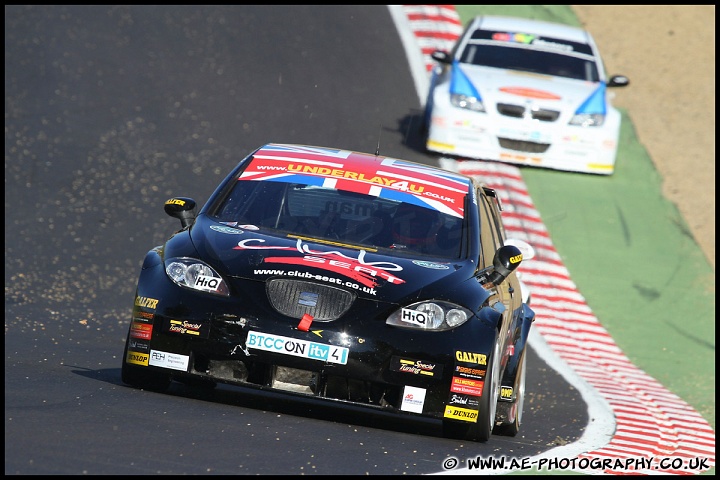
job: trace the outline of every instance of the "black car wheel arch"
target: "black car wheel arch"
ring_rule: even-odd
[[[494,347],[492,355],[488,360],[483,392],[479,402],[478,414],[476,423],[469,423],[450,420],[443,420],[443,435],[447,437],[480,442],[485,442],[490,439],[495,422],[500,385],[501,351],[497,333],[494,339]]]

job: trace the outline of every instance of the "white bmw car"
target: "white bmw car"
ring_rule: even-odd
[[[596,45],[590,33],[580,28],[567,25],[520,18],[495,16],[479,16],[470,21],[450,53],[438,50],[431,54],[436,63],[425,108],[423,127],[426,136],[426,148],[430,151],[456,156],[569,171],[608,175],[614,172],[622,114],[610,104],[608,88],[628,86],[628,78],[621,75],[607,77]]]

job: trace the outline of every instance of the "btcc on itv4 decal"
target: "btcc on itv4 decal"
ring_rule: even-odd
[[[497,16],[479,16],[470,21],[450,52],[436,50],[431,54],[435,62],[425,107],[423,130],[426,150],[455,156],[568,171],[605,175],[614,174],[621,121],[621,113],[612,106],[610,89],[629,85],[629,79],[622,75],[607,76],[596,44],[590,33],[579,27],[521,18]]]
[[[249,153],[224,178],[201,209],[190,197],[173,197],[164,203],[164,212],[180,221],[180,229],[146,253],[139,275],[122,364],[122,382],[134,387],[165,392],[173,381],[206,388],[224,384],[279,393],[290,398],[378,410],[408,419],[434,420],[446,436],[484,442],[494,434],[516,436],[522,422],[528,336],[535,317],[528,294],[516,271],[524,257],[534,254],[533,247],[520,240],[506,238],[498,194],[475,178],[404,160],[333,148],[269,143]]]

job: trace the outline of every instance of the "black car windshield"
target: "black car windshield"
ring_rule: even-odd
[[[442,256],[448,258],[459,258],[465,232],[464,219],[411,203],[406,203],[365,194],[311,185],[273,181],[259,181],[239,180],[211,216],[220,222],[240,228],[244,225],[312,238],[368,249],[388,249],[399,254]]]
[[[537,50],[523,46],[503,46],[471,43],[465,47],[460,58],[460,62],[469,64],[548,75],[564,77],[572,79],[595,82],[600,81],[597,67],[594,61],[568,54]]]

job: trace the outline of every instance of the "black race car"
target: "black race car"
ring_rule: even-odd
[[[215,386],[218,382],[370,408],[405,416],[440,420],[446,436],[487,442],[493,432],[515,436],[521,424],[525,386],[526,344],[535,314],[523,299],[522,286],[514,272],[523,258],[520,248],[506,241],[496,192],[466,176],[409,161],[337,149],[299,145],[267,144],[249,154],[225,178],[199,212],[195,200],[182,197],[168,199],[164,212],[179,219],[182,229],[147,253],[141,269],[122,364],[122,382],[135,387],[163,391],[174,381]]]

